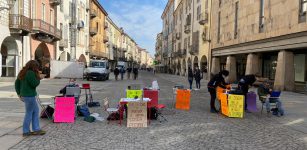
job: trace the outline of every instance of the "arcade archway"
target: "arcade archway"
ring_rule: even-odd
[[[198,67],[199,67],[198,61],[198,57],[196,55],[193,62],[193,68]]]
[[[12,37],[6,37],[1,45],[0,62],[1,69],[0,73],[1,77],[13,77],[17,76],[18,60],[18,49],[17,44],[14,38]]]
[[[208,73],[208,65],[207,58],[204,54],[204,56],[202,56],[200,64],[200,68],[203,73],[205,79],[207,79]]]
[[[46,44],[45,43],[41,43],[37,48],[35,51],[35,60],[37,60],[40,66],[40,71],[44,74],[46,74],[47,79],[50,75],[50,61],[51,59],[49,50]]]

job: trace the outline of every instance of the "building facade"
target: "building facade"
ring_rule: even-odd
[[[90,35],[90,42],[89,47],[90,45],[89,51],[91,60],[92,59],[103,59],[101,58],[107,59],[108,57],[108,50],[106,47],[106,43],[108,42],[108,38],[107,38],[105,29],[106,23],[105,24],[106,17],[108,14],[107,13],[97,0],[90,0],[90,27],[89,31]]]
[[[306,19],[307,4],[306,0],[283,0],[285,1],[274,0],[268,1],[264,0],[254,1],[234,0],[224,1],[218,0],[212,2],[212,14],[216,14],[216,17],[212,17],[211,37],[212,45],[212,65],[211,72],[216,73],[222,69],[226,69],[230,71],[229,82],[236,81],[245,74],[256,74],[274,81],[274,88],[281,90],[294,90],[301,91],[306,84],[307,64],[306,56],[307,52],[307,26]]]

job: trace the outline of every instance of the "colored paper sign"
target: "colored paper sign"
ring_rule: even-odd
[[[228,105],[229,117],[242,118],[243,118],[243,114],[244,100],[244,96],[242,95],[237,95],[229,94],[228,97]]]
[[[256,96],[257,97],[256,93],[252,92],[249,92],[247,95],[246,99],[248,100],[246,100],[247,106],[247,110],[251,111],[252,112],[256,112],[258,111],[257,107],[256,98],[257,100]]]
[[[190,108],[190,97],[191,95],[190,90],[185,90],[177,89],[176,104],[176,109],[187,110],[191,109]]]
[[[147,98],[151,99],[152,100],[148,103],[148,107],[154,107],[158,105],[158,90],[144,90],[144,97]]]
[[[73,97],[56,97],[55,102],[54,122],[63,123],[72,123],[74,122],[75,112],[75,98]]]
[[[126,98],[135,98],[137,96],[139,98],[143,97],[142,96],[142,90],[127,90],[126,93],[126,95],[127,93]]]
[[[226,115],[227,117],[229,114],[228,109],[227,94],[221,94],[220,97],[221,110],[222,114]]]
[[[140,127],[147,127],[147,102],[129,102],[128,105],[129,105],[128,112],[127,123],[127,127],[137,128]]]

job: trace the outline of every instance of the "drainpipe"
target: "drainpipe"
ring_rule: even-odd
[[[210,4],[210,12],[209,10],[210,16],[209,14],[210,19],[208,19],[209,23],[208,33],[209,35],[209,42],[208,40],[209,44],[208,50],[209,52],[208,58],[209,66],[207,63],[208,70],[207,68],[208,78],[209,76],[208,80],[212,79],[211,78],[212,61],[212,56],[211,43],[212,45],[211,41],[212,43],[211,38],[212,36],[211,35],[212,19],[212,11],[211,13],[212,7],[212,0],[209,0]]]

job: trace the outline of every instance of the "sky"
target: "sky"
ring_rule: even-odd
[[[123,27],[125,32],[132,38],[134,39],[139,46],[146,49],[150,53],[153,58],[155,50],[156,35],[162,31],[162,23],[161,16],[168,0],[98,0],[107,12],[109,16],[118,27]]]

